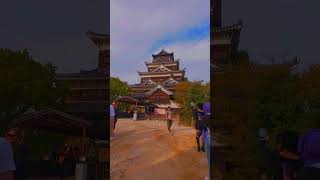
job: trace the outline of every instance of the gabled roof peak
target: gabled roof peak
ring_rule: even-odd
[[[172,70],[166,67],[162,64],[159,64],[161,65],[152,72],[163,71],[172,71]]]
[[[173,52],[171,53],[168,52],[163,49],[157,54],[153,54],[153,56],[162,56],[169,55],[173,55]]]
[[[178,81],[174,79],[172,75],[167,79],[167,80],[162,83],[164,85],[169,83],[170,84],[174,84],[178,83]]]
[[[158,83],[154,82],[151,78],[147,78],[149,79],[143,83],[144,85],[153,84],[153,85]]]
[[[173,93],[165,88],[160,84],[156,85],[158,86],[154,86],[156,87],[154,88],[145,94],[149,95],[153,94],[155,91],[160,89],[162,91],[168,95],[173,95]]]

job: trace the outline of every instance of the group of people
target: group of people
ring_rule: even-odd
[[[27,159],[27,151],[25,146],[23,143],[23,135],[22,131],[18,128],[12,128],[8,130],[7,129],[4,139],[2,136],[0,139],[0,179],[3,180],[23,180],[25,176],[25,171]]]
[[[259,130],[260,144],[260,150],[262,157],[264,165],[261,172],[261,179],[288,180],[315,180],[320,179],[320,129],[314,129],[307,131],[301,135],[297,132],[292,130],[287,130],[278,134],[275,139],[276,143],[276,148],[274,149],[269,148],[269,139],[268,132],[263,128]]]
[[[201,103],[197,103],[196,107],[192,107],[193,111],[194,121],[195,119],[196,138],[197,148],[198,152],[202,151],[207,153],[206,154],[208,163],[209,171],[210,169],[210,155],[211,139],[210,134],[211,132],[210,127],[211,111],[211,107],[210,102],[206,102],[205,104]],[[201,146],[200,143],[200,137],[201,139]]]
[[[24,143],[24,135],[23,131],[19,128],[11,128],[5,132],[5,137],[0,137],[0,180],[21,180],[25,179],[27,171],[28,157],[27,149]],[[61,177],[72,175],[74,175],[75,165],[79,159],[80,155],[80,151],[79,147],[75,146],[73,147],[65,144],[63,148],[59,153],[54,151],[49,154],[45,160],[53,161],[52,162],[57,165],[57,174]]]
[[[198,103],[196,107],[192,107],[194,120],[195,120],[196,138],[197,148],[198,152],[202,151],[207,153],[206,154],[209,169],[210,171],[210,145],[211,147],[210,140],[210,127],[209,123],[211,118],[211,115],[210,102],[206,102],[205,104],[201,103]],[[171,127],[173,122],[172,117],[172,110],[170,106],[168,106],[166,113],[167,125],[168,131],[171,132]],[[206,179],[210,179],[207,176]],[[201,140],[201,146],[200,143],[200,138]]]
[[[63,179],[63,177],[72,176],[74,175],[75,171],[76,162],[80,160],[80,148],[76,146],[73,147],[67,144],[65,144],[63,148],[60,152],[52,152],[49,160],[54,162],[57,163],[58,167],[58,172],[61,179]]]

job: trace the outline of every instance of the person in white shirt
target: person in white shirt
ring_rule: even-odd
[[[109,110],[110,114],[110,137],[111,139],[115,136],[114,131],[114,119],[115,113],[113,105],[110,105],[110,112]]]
[[[167,127],[169,132],[171,132],[171,129],[170,129],[172,125],[173,121],[172,120],[172,110],[170,106],[168,106],[167,112],[166,117],[167,115]]]
[[[3,180],[13,180],[14,178],[14,171],[16,170],[15,166],[13,153],[11,145],[3,138],[0,138],[0,179]]]

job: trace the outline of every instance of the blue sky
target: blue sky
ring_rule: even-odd
[[[148,52],[152,53],[154,51],[159,49],[159,47],[164,47],[167,45],[173,44],[176,42],[188,42],[201,39],[208,38],[210,35],[209,27],[210,29],[210,23],[206,18],[204,22],[200,22],[199,24],[192,27],[189,27],[177,32],[169,33],[165,36],[154,42],[152,46]]]
[[[162,49],[175,53],[175,58],[180,60],[180,64],[181,68],[186,68],[186,76],[191,80],[200,80],[209,81],[210,75],[209,61],[210,55],[210,29],[209,31],[210,15],[209,0],[197,1],[199,0],[165,0],[161,1],[153,0],[137,0],[133,2],[129,0],[111,0],[111,27],[110,31],[111,35],[111,75],[118,77],[130,83],[139,83],[139,77],[136,71],[146,71],[145,61],[151,61],[152,55],[158,52]]]

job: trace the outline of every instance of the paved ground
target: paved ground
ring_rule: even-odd
[[[205,154],[204,152],[197,152],[195,140],[195,131],[193,128],[180,126],[173,124],[171,134],[167,131],[165,122],[153,121],[134,121],[127,119],[122,119],[117,121],[116,132],[116,138],[111,141],[111,150],[110,154],[111,162],[111,179],[116,180],[120,179],[127,180],[182,180],[204,180],[208,173],[208,165]]]

